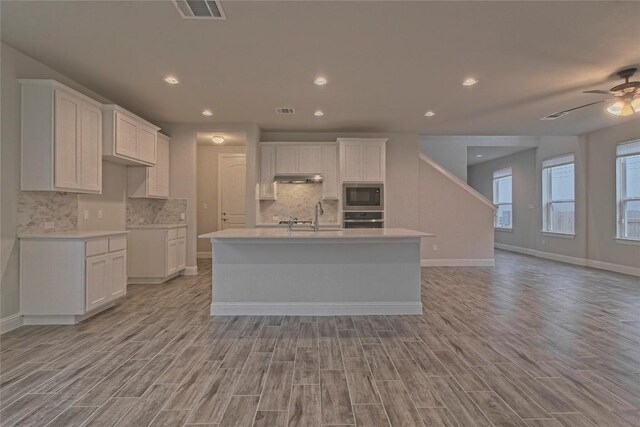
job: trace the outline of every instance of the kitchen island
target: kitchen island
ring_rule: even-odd
[[[250,229],[231,229],[205,234],[198,237],[211,239],[212,248],[212,315],[309,315],[422,314],[421,294],[420,240],[433,235],[412,230],[395,228],[377,229],[351,229],[311,231],[254,228]]]

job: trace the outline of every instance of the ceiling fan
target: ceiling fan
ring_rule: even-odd
[[[564,116],[573,111],[593,105],[605,102],[609,102],[607,109],[608,113],[618,116],[626,116],[640,112],[640,81],[630,81],[630,79],[636,72],[637,68],[628,68],[615,73],[626,82],[615,86],[608,91],[600,90],[590,90],[582,92],[584,93],[606,95],[611,97],[603,100],[593,102],[580,106],[554,113],[542,118],[542,120],[553,120]]]

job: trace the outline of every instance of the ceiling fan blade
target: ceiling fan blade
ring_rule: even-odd
[[[610,91],[596,90],[589,90],[587,91],[583,91],[582,93],[594,94],[598,94],[611,95],[611,93]]]
[[[564,114],[583,108],[593,105],[605,102],[607,100],[600,100],[602,101],[598,101],[586,104],[580,106],[565,110],[555,113],[553,114]]]

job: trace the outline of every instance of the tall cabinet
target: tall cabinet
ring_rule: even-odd
[[[80,193],[101,193],[102,185],[102,117],[101,104],[78,92],[53,80],[30,80],[21,80],[21,189],[27,191],[60,191]]]

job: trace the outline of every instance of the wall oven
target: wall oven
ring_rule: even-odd
[[[344,212],[343,228],[384,228],[384,221],[383,212],[379,211],[360,212],[352,211]]]
[[[380,211],[384,210],[384,199],[383,184],[347,184],[343,184],[343,211]]]

